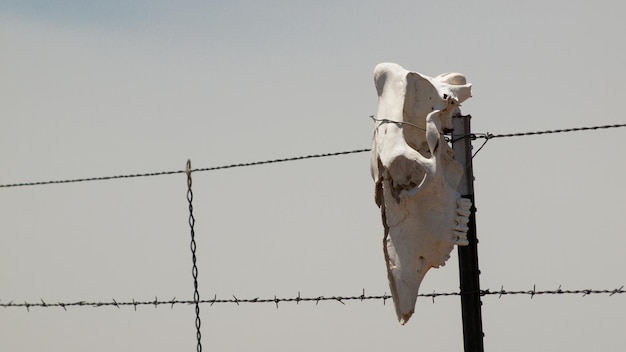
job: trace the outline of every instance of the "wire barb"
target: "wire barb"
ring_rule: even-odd
[[[171,309],[173,309],[175,303],[176,297],[175,297],[170,301],[171,305]]]

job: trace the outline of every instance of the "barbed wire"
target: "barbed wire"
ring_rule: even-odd
[[[134,299],[130,301],[118,301],[114,299],[107,302],[92,302],[86,301],[47,303],[42,299],[38,302],[30,302],[16,303],[12,301],[5,303],[0,301],[0,307],[7,308],[26,308],[29,312],[31,308],[50,308],[59,307],[65,310],[70,307],[113,307],[120,308],[126,306],[132,306],[136,311],[138,306],[152,306],[156,308],[162,305],[168,305],[173,309],[175,305],[183,305],[208,304],[212,306],[216,304],[234,304],[238,305],[245,304],[268,303],[275,304],[277,309],[280,303],[288,303],[313,302],[317,305],[321,302],[337,302],[345,305],[345,301],[355,301],[359,302],[375,300],[382,300],[384,305],[392,297],[388,294],[378,295],[366,295],[364,288],[361,295],[355,296],[324,296],[302,297],[299,291],[297,297],[280,298],[275,295],[271,298],[260,298],[244,299],[238,298],[234,295],[227,299],[218,299],[216,294],[212,299],[196,300],[180,300],[175,297],[170,300],[160,300],[156,297],[152,300],[138,301]],[[503,286],[499,289],[494,290],[486,289],[480,291],[480,296],[498,296],[498,297],[519,295],[530,296],[531,299],[540,295],[580,295],[584,297],[590,295],[606,295],[610,296],[626,293],[623,285],[615,289],[578,289],[574,290],[562,289],[560,285],[556,290],[537,290],[535,284],[532,289],[524,290],[506,290]],[[458,296],[465,294],[475,294],[475,292],[432,292],[417,295],[424,298],[432,298],[432,302],[435,303],[435,298],[441,297]]]
[[[9,188],[31,186],[72,183],[134,178],[181,174],[187,172],[184,170],[175,170],[171,171],[164,171],[118,175],[68,179],[4,184],[0,184],[0,188]],[[360,149],[318,154],[314,154],[276,159],[233,164],[211,167],[199,168],[191,170],[193,172],[201,172],[214,171],[235,168],[255,166],[296,161],[345,155],[370,152],[369,148]],[[616,128],[626,127],[626,124],[613,124],[611,125],[605,125],[585,127],[551,130],[524,132],[504,134],[480,133],[473,133],[467,136],[462,136],[456,139],[462,138],[483,139],[487,141],[491,139],[553,134]],[[479,149],[480,151],[486,142]]]
[[[82,182],[99,181],[119,179],[134,178],[158,176],[178,174],[186,173],[186,170],[178,170],[174,171],[165,171],[120,175],[71,179],[29,182],[6,184],[0,184],[0,188],[6,188],[32,186],[56,184],[75,183]],[[260,161],[233,164],[218,166],[192,169],[191,172],[200,172],[213,171],[236,168],[263,165],[295,161],[344,155],[367,152],[372,149],[358,149],[354,150],[336,152],[319,154],[312,154],[308,155],[284,158]]]
[[[59,184],[74,183],[94,181],[101,181],[119,179],[144,177],[159,176],[185,173],[185,170],[177,170],[175,171],[165,171],[145,173],[130,174],[107,176],[93,177],[85,178],[81,178],[58,180],[41,181],[31,182],[27,182],[8,184],[4,184],[0,185],[0,188],[9,188],[16,187],[33,186],[44,185]]]
[[[605,129],[617,128],[621,128],[626,127],[626,124],[612,124],[606,125],[573,128],[539,131],[524,132],[504,134],[500,134],[482,133],[475,134],[476,138],[492,139],[493,138],[505,138],[527,136],[564,133],[586,131]]]

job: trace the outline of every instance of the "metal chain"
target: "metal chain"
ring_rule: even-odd
[[[194,226],[195,224],[195,219],[193,213],[193,200],[192,183],[191,172],[192,172],[190,159],[188,160],[186,165],[187,183],[188,188],[187,193],[187,198],[189,206],[189,222],[191,237],[191,242],[190,246],[192,255],[192,261],[193,265],[192,270],[192,274],[194,282],[194,290],[193,301],[195,305],[196,318],[195,322],[197,339],[197,352],[202,352],[201,337],[201,329],[200,306],[199,307],[200,298],[198,290],[198,271],[196,261],[196,247]]]

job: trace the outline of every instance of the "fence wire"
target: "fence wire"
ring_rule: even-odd
[[[191,160],[188,160],[186,164],[187,184],[187,197],[189,213],[189,218],[188,222],[190,227],[191,240],[190,247],[192,255],[192,274],[194,285],[194,301],[196,317],[195,322],[197,342],[197,352],[202,352],[201,335],[201,325],[200,308],[199,303],[200,299],[198,287],[198,273],[196,252],[195,229],[194,231],[195,222],[195,218],[193,214],[193,194],[192,187],[191,164]]]
[[[170,175],[186,173],[186,170],[176,170],[172,171],[164,171],[119,175],[94,177],[86,178],[80,178],[57,180],[0,184],[0,188],[9,188],[31,186],[72,183],[134,178]],[[359,149],[319,154],[314,154],[284,158],[233,164],[211,167],[192,169],[191,172],[202,172],[270,164],[289,162],[303,160],[329,157],[369,152],[372,150],[367,148]],[[474,133],[460,138],[484,139],[486,140],[479,150],[485,145],[487,140],[498,138],[516,137],[584,131],[618,128],[626,127],[626,124],[614,124],[612,125],[605,125],[585,127],[526,132],[512,133],[508,134]]]
[[[152,306],[157,307],[165,305],[173,309],[177,305],[191,305],[202,304],[212,306],[216,304],[234,304],[238,306],[244,304],[275,304],[277,309],[280,303],[288,303],[313,302],[317,305],[321,303],[332,302],[344,303],[350,301],[362,302],[367,301],[382,301],[384,305],[392,297],[388,294],[378,295],[366,295],[364,289],[361,295],[351,296],[318,296],[302,297],[299,291],[297,297],[281,298],[275,296],[271,298],[237,298],[234,294],[231,298],[221,299],[214,295],[213,299],[195,300],[180,300],[175,297],[170,300],[160,300],[156,297],[152,300],[138,301],[134,299],[130,301],[119,301],[115,300],[95,302],[85,301],[48,303],[42,299],[38,302],[17,302],[12,301],[5,303],[0,301],[0,307],[7,308],[26,308],[29,312],[31,308],[62,308],[66,310],[71,307],[114,307],[118,308],[125,307],[133,307],[136,311],[138,306]],[[534,285],[532,289],[524,290],[508,290],[503,287],[494,290],[488,289],[480,290],[480,296],[496,296],[500,299],[504,296],[529,296],[532,300],[535,296],[548,295],[579,295],[583,297],[591,295],[605,295],[612,296],[626,293],[623,285],[618,288],[612,289],[563,289],[559,286],[556,290],[538,290]],[[434,292],[418,294],[419,297],[430,298],[434,304],[436,298],[440,297],[459,296],[466,294],[475,294],[475,292]]]

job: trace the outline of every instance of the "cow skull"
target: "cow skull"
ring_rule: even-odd
[[[469,200],[461,197],[457,189],[464,172],[462,165],[453,159],[454,152],[443,137],[443,131],[452,129],[452,116],[460,113],[459,104],[471,96],[471,84],[467,84],[463,75],[456,73],[443,74],[433,78],[406,70],[397,64],[384,63],[376,66],[374,73],[375,83],[379,98],[372,150],[371,172],[375,182],[375,202],[381,209],[384,232],[383,246],[390,286],[398,320],[404,325],[413,314],[420,284],[429,269],[443,266],[449,257],[454,245],[467,245],[467,227],[471,204]]]

